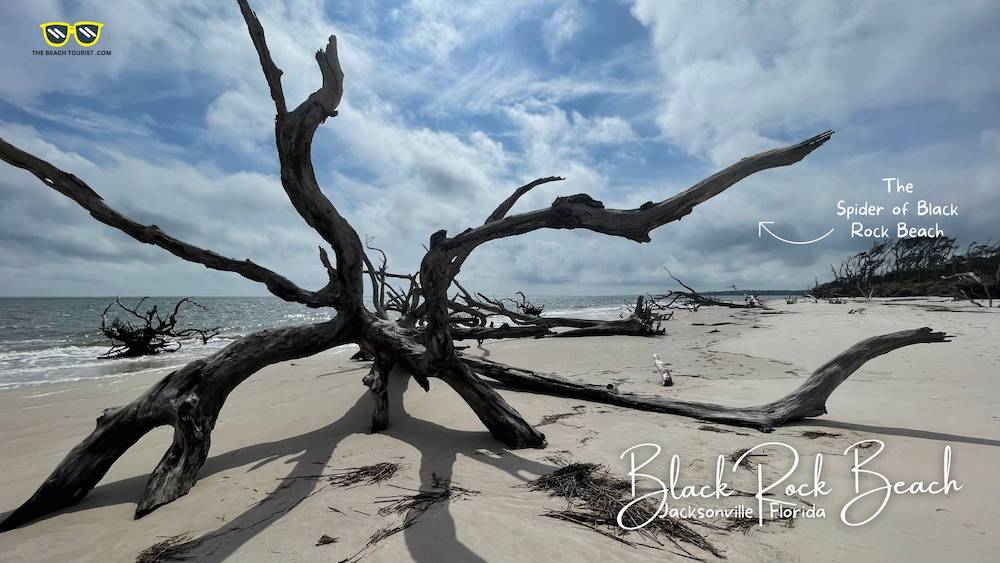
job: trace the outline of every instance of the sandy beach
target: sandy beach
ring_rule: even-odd
[[[828,403],[829,415],[765,433],[678,417],[504,390],[503,396],[532,423],[556,413],[572,413],[540,428],[548,437],[547,449],[508,451],[494,441],[455,392],[436,380],[428,394],[396,373],[390,430],[369,435],[370,405],[360,379],[367,371],[345,348],[266,368],[238,388],[228,400],[214,433],[211,455],[191,493],[137,521],[131,517],[148,474],[170,443],[170,428],[158,429],[126,453],[80,505],[0,535],[0,559],[7,561],[134,561],[139,552],[167,537],[187,532],[206,539],[190,553],[200,561],[339,561],[357,554],[375,531],[400,522],[405,515],[379,516],[377,500],[447,479],[471,492],[420,516],[414,524],[363,552],[368,561],[423,561],[686,560],[675,546],[631,548],[583,527],[542,516],[565,502],[525,488],[524,483],[572,461],[600,463],[621,477],[629,470],[619,454],[638,443],[656,443],[664,449],[651,472],[666,479],[669,454],[681,457],[680,485],[712,483],[717,455],[775,440],[793,446],[803,458],[792,479],[811,480],[813,454],[824,453],[823,476],[833,492],[812,502],[827,509],[826,518],[797,518],[791,527],[776,522],[745,533],[698,527],[731,561],[989,561],[999,540],[991,523],[999,518],[1000,402],[996,340],[1000,314],[938,298],[873,302],[772,304],[784,314],[710,308],[676,314],[663,338],[615,337],[497,341],[467,351],[521,367],[561,374],[581,381],[618,384],[621,389],[738,406],[766,402],[797,386],[816,367],[861,338],[924,325],[955,335],[952,343],[910,346],[869,362],[842,385]],[[163,374],[152,374],[98,381],[47,385],[0,392],[0,437],[5,445],[0,483],[0,509],[6,514],[26,499],[67,451],[91,430],[101,409],[129,402]],[[948,495],[896,495],[877,518],[864,526],[848,527],[839,518],[840,507],[854,494],[849,459],[840,455],[848,445],[869,437],[884,441],[886,448],[870,466],[894,481],[941,480],[944,447],[952,446],[951,474],[963,488]],[[404,466],[387,484],[335,489],[321,474],[391,460]],[[659,352],[674,371],[675,387],[660,388],[650,354]],[[742,469],[728,475],[733,487],[751,491],[756,485],[756,473]],[[770,449],[769,470],[785,471],[791,459]],[[719,559],[688,547],[693,554],[710,561]],[[712,506],[712,501],[693,499],[691,505]],[[322,535],[338,541],[316,546]]]
[[[362,2],[229,0],[225,2],[5,2],[0,12],[6,43],[0,125],[0,563],[599,562],[975,562],[1000,560],[1000,254],[995,215],[1000,206],[999,3],[696,2],[539,0],[512,2]]]

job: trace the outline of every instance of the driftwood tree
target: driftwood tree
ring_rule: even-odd
[[[167,424],[174,428],[173,442],[151,474],[135,511],[138,518],[188,492],[208,455],[212,430],[228,393],[261,368],[279,362],[309,356],[342,344],[355,343],[375,357],[371,374],[365,378],[373,405],[373,429],[386,427],[388,374],[395,367],[406,371],[426,390],[434,378],[447,384],[461,396],[495,438],[511,448],[544,447],[547,440],[495,391],[485,377],[514,388],[764,429],[825,412],[825,399],[852,373],[871,358],[911,344],[944,341],[946,335],[922,328],[869,338],[835,357],[788,395],[765,405],[738,408],[623,393],[461,355],[455,345],[449,290],[466,259],[482,244],[543,229],[582,229],[639,242],[650,242],[650,231],[688,215],[696,207],[753,173],[797,163],[832,137],[829,131],[795,144],[747,157],[672,197],[634,209],[612,209],[584,194],[556,198],[549,207],[514,215],[507,214],[522,195],[551,179],[543,178],[519,188],[480,224],[451,237],[444,230],[432,234],[418,274],[403,280],[419,286],[423,302],[413,308],[404,304],[404,313],[392,315],[377,297],[369,310],[363,298],[366,275],[376,284],[378,268],[374,267],[357,232],[319,188],[311,159],[311,143],[318,126],[336,115],[344,85],[335,36],[315,55],[323,85],[292,110],[286,105],[280,71],[270,56],[261,24],[245,0],[238,0],[276,109],[275,134],[282,186],[293,207],[333,250],[333,259],[320,247],[319,256],[330,281],[319,290],[305,290],[283,276],[251,261],[229,258],[175,238],[158,227],[137,222],[107,205],[85,181],[0,139],[0,157],[13,166],[27,170],[46,185],[76,202],[97,220],[141,242],[158,246],[182,259],[262,283],[273,294],[287,301],[330,310],[331,320],[315,324],[255,332],[215,353],[172,372],[128,405],[105,409],[92,433],[70,451],[30,499],[9,515],[0,528],[6,530],[80,501],[124,452],[153,428]]]
[[[197,336],[205,343],[218,334],[219,327],[207,329],[193,328],[178,328],[178,315],[183,305],[187,304],[204,309],[206,308],[188,298],[181,299],[175,305],[171,313],[164,318],[155,305],[141,313],[139,309],[147,298],[140,299],[136,305],[129,307],[116,298],[103,312],[100,329],[103,335],[113,342],[108,351],[100,356],[101,360],[128,357],[136,357],[176,351],[182,347],[180,339]],[[117,316],[108,324],[108,313],[114,305],[142,324],[137,324]]]
[[[770,309],[757,296],[744,292],[744,302],[740,303],[720,299],[702,294],[685,283],[671,273],[669,269],[664,268],[672,279],[688,291],[671,290],[664,294],[654,296],[653,299],[663,307],[670,308],[681,308],[697,310],[699,306],[716,306],[737,309],[749,309],[753,308]],[[739,291],[734,284],[733,291]]]
[[[453,326],[450,332],[452,340],[473,339],[480,340],[501,338],[542,337],[564,338],[571,337],[619,335],[630,336],[651,336],[663,334],[662,322],[668,317],[659,311],[657,302],[642,296],[638,297],[635,304],[627,303],[625,307],[630,314],[625,318],[611,320],[545,316],[540,316],[541,306],[530,303],[522,296],[522,301],[512,300],[518,310],[513,310],[505,306],[505,299],[492,299],[480,293],[473,296],[456,280],[452,280],[459,292],[448,304],[454,312],[469,314],[466,318],[458,317],[459,321],[470,320],[472,326],[455,326],[456,315],[451,316]],[[498,327],[488,320],[491,316],[508,318],[514,326],[505,323]],[[554,331],[558,328],[569,330]]]

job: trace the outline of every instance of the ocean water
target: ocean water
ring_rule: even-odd
[[[61,382],[120,377],[157,371],[164,372],[182,366],[192,360],[212,353],[244,335],[257,330],[329,320],[333,310],[312,309],[270,297],[206,297],[194,299],[208,310],[185,306],[178,316],[178,327],[219,328],[220,334],[204,345],[198,338],[183,340],[180,351],[141,358],[106,360],[97,358],[109,349],[110,343],[100,332],[101,314],[112,298],[0,298],[0,390]],[[597,317],[615,316],[625,300],[635,301],[633,296],[537,296],[532,301],[545,304],[545,314]],[[169,314],[178,298],[149,298],[142,306],[142,311],[153,305]],[[139,299],[122,298],[123,303],[132,307]],[[117,314],[123,317],[128,314],[119,310]],[[116,307],[108,315],[113,318]]]

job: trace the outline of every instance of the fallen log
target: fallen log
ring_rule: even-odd
[[[688,291],[670,291],[664,295],[655,296],[658,301],[670,299],[670,305],[674,305],[677,301],[686,302],[695,306],[714,306],[738,309],[747,309],[756,307],[765,308],[756,296],[748,295],[744,293],[745,299],[743,303],[727,301],[704,295],[689,286],[673,275],[669,269],[664,268],[671,278]]]
[[[762,405],[743,407],[733,407],[710,403],[687,401],[658,396],[622,392],[604,385],[574,382],[554,374],[546,374],[504,365],[483,358],[462,357],[463,361],[477,373],[499,382],[512,389],[548,395],[586,400],[641,410],[673,414],[714,422],[755,428],[764,431],[801,419],[826,414],[826,401],[839,385],[869,360],[900,348],[916,344],[945,342],[948,338],[947,334],[924,327],[869,338],[858,343],[835,357],[816,370],[797,388],[780,399]]]

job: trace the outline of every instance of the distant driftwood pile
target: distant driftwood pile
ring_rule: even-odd
[[[209,329],[189,328],[177,329],[177,316],[182,306],[186,304],[204,309],[204,307],[189,298],[182,299],[176,303],[171,313],[165,317],[161,316],[156,305],[143,312],[138,311],[147,298],[142,298],[132,307],[124,305],[118,297],[103,311],[100,329],[103,335],[113,342],[111,348],[99,357],[103,359],[137,357],[177,351],[182,347],[181,339],[197,336],[205,343],[218,334],[219,327]],[[109,324],[108,319],[109,312],[115,305],[141,324],[116,316]]]

